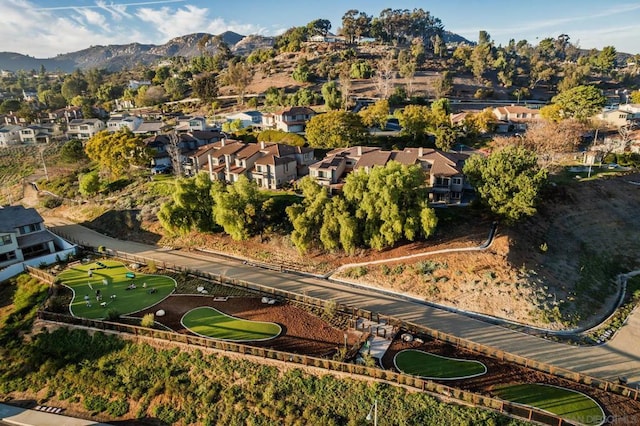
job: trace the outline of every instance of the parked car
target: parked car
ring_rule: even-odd
[[[172,171],[172,165],[161,164],[153,167],[152,166],[151,173],[154,174],[170,174]]]

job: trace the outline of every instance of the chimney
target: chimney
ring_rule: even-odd
[[[358,156],[362,156],[362,146],[357,146],[357,154]]]
[[[266,148],[266,144],[265,141],[260,141],[260,149],[264,150]]]
[[[221,147],[224,147],[226,142],[225,138],[223,137],[220,142],[221,142]]]
[[[423,147],[419,147],[418,150],[418,157],[422,157],[423,155]]]

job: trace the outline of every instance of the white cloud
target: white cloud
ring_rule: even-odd
[[[30,2],[23,0],[2,0],[0,4],[0,13],[3,23],[0,27],[0,40],[2,40],[2,50],[22,53],[41,58],[53,57],[60,53],[64,53],[84,49],[92,45],[122,44],[137,41],[142,41],[142,34],[133,28],[126,31],[109,31],[109,22],[105,15],[95,11],[79,10],[72,14],[59,14],[54,11],[37,9]]]

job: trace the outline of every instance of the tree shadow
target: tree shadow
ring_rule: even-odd
[[[104,213],[91,221],[84,222],[82,225],[108,236],[124,240],[130,240],[148,244],[156,244],[163,236],[150,232],[143,229],[140,218],[141,212],[138,208],[128,210],[111,210]]]

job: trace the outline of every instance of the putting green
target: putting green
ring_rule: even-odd
[[[245,320],[228,315],[210,307],[199,307],[189,311],[182,317],[181,322],[183,326],[197,335],[238,342],[249,341],[257,341],[268,340],[278,336],[282,330],[279,324],[268,322]]]
[[[605,421],[605,413],[599,404],[590,397],[580,392],[564,388],[542,384],[512,384],[499,386],[493,389],[493,393],[501,399],[547,411],[569,421],[574,421],[586,425],[598,426]]]
[[[408,349],[397,353],[394,358],[394,363],[397,369],[404,373],[428,379],[451,380],[469,378],[479,376],[485,374],[487,370],[486,366],[479,361],[458,359],[441,356],[414,349]]]
[[[104,260],[97,262],[74,266],[57,275],[62,284],[70,288],[73,292],[73,298],[69,307],[71,314],[78,317],[97,319],[105,318],[108,311],[112,309],[121,314],[130,314],[151,307],[167,297],[175,290],[176,283],[172,278],[158,275],[148,275],[129,270],[120,262],[109,260]],[[134,284],[136,288],[128,288]]]

